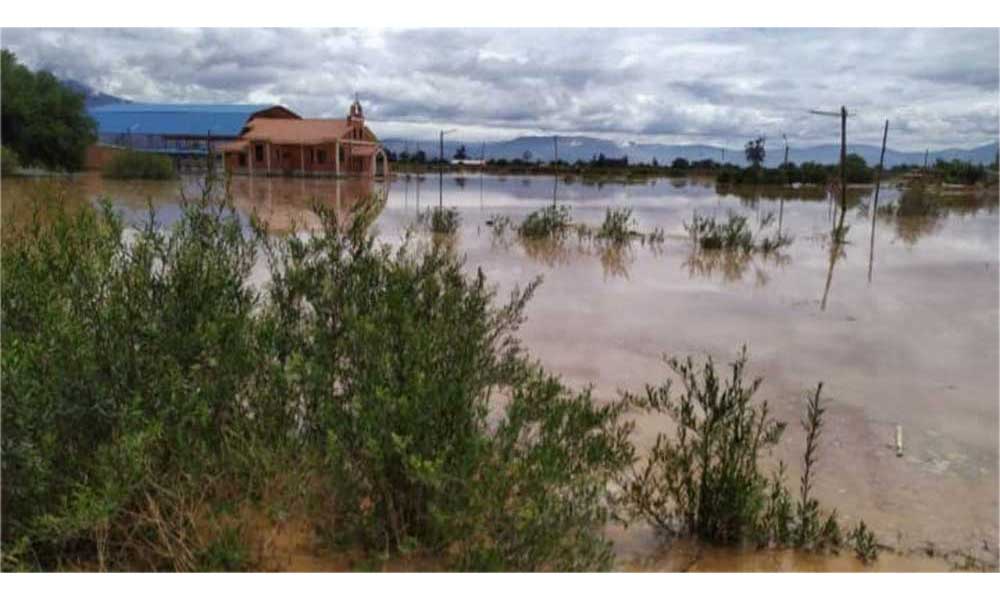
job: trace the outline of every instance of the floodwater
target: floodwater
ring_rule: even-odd
[[[889,186],[881,191],[880,206],[899,205],[899,211],[877,210],[872,231],[871,188],[856,190],[847,217],[849,242],[832,257],[828,238],[835,212],[820,190],[785,191],[784,197],[719,190],[710,181],[661,179],[641,184],[583,185],[541,177],[445,175],[439,200],[461,212],[461,227],[454,244],[470,268],[481,267],[502,293],[541,275],[543,282],[527,309],[522,338],[534,355],[571,385],[593,384],[598,398],[669,378],[662,356],[713,355],[719,363],[733,359],[743,344],[749,349],[751,374],[765,378],[759,396],[768,400],[776,416],[790,424],[777,456],[788,465],[788,484],[796,489],[804,438],[799,427],[808,391],[821,381],[829,401],[814,492],[824,506],[837,508],[843,524],[863,519],[889,547],[875,568],[882,570],[946,570],[953,564],[941,556],[963,553],[995,566],[998,546],[998,443],[1000,380],[998,222],[996,189],[977,196],[955,195],[935,204]],[[236,178],[232,183],[236,206],[246,215],[255,209],[277,231],[316,224],[308,210],[314,200],[344,210],[372,189],[388,189],[388,200],[376,224],[381,237],[395,243],[418,213],[439,203],[438,177],[400,177],[389,182]],[[749,552],[676,546],[667,550],[648,528],[635,525],[628,529],[609,527],[622,568],[684,570],[855,570],[861,565],[848,556],[822,557],[785,552]],[[607,207],[630,207],[641,231],[663,228],[666,242],[652,247],[636,243],[620,252],[603,252],[574,238],[561,245],[523,246],[514,239],[496,240],[486,222],[495,215],[507,215],[517,222],[531,211],[553,203],[570,205],[573,220],[599,226]],[[695,253],[682,227],[695,212],[724,218],[730,210],[747,216],[754,227],[774,214],[772,226],[795,237],[777,256],[742,260]],[[179,214],[177,184],[109,182],[91,174],[72,181],[76,194],[92,199],[104,194],[130,218],[142,218],[149,198],[166,224]],[[5,219],[12,204],[35,184],[25,181],[3,181]],[[638,421],[639,444],[650,444],[662,422]],[[903,429],[904,454],[899,458],[893,448],[897,425]]]

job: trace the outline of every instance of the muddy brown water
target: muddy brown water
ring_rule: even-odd
[[[849,557],[705,548],[678,542],[668,545],[643,526],[609,527],[621,568],[684,570],[947,570],[953,564],[940,555],[965,553],[995,566],[998,546],[998,412],[1000,344],[998,340],[998,216],[995,190],[973,198],[959,194],[931,206],[892,187],[883,188],[879,204],[904,207],[876,214],[873,245],[869,188],[857,190],[848,214],[848,245],[831,261],[829,237],[834,207],[816,190],[786,191],[782,199],[763,193],[717,189],[711,181],[660,179],[637,185],[557,183],[550,177],[445,175],[439,200],[459,210],[462,222],[454,247],[504,291],[541,275],[543,283],[528,306],[522,338],[534,355],[571,385],[593,384],[598,398],[669,378],[662,356],[713,355],[719,363],[733,359],[743,343],[749,348],[751,373],[765,378],[759,393],[790,426],[776,457],[788,464],[788,484],[796,487],[804,440],[798,427],[808,390],[822,380],[829,404],[814,493],[826,507],[836,507],[844,524],[864,519],[883,543],[896,549],[868,568]],[[387,190],[389,198],[376,224],[380,237],[395,243],[418,212],[439,204],[438,178],[400,177],[387,184],[362,180],[234,179],[235,204],[244,215],[255,209],[279,231],[316,224],[308,209],[314,200],[343,210],[372,190]],[[607,207],[631,207],[639,229],[663,228],[667,240],[655,248],[637,243],[611,254],[572,239],[557,247],[496,240],[486,222],[498,214],[517,220],[554,200],[571,207],[573,220],[599,226]],[[744,260],[695,254],[682,226],[695,212],[724,218],[730,210],[748,217],[754,229],[768,216],[795,240],[776,257]],[[71,197],[88,201],[104,195],[130,219],[141,220],[150,200],[165,225],[179,215],[178,183],[121,183],[86,174],[67,183]],[[39,181],[10,179],[3,182],[4,219],[17,218]],[[636,425],[639,445],[649,445],[663,423],[641,419]],[[896,425],[902,426],[905,452],[898,458],[893,448]]]

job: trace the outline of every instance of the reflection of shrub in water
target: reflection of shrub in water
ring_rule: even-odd
[[[789,255],[778,252],[773,252],[766,255],[756,256],[752,254],[739,252],[716,251],[695,251],[690,253],[683,264],[691,278],[697,277],[712,278],[717,275],[721,275],[723,281],[727,283],[741,282],[748,271],[753,267],[758,287],[768,284],[767,268],[783,267],[792,261]]]
[[[445,235],[452,235],[457,232],[461,220],[458,210],[450,207],[448,208],[434,207],[418,214],[417,221],[419,225],[426,227],[434,234]]]

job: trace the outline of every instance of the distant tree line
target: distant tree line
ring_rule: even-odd
[[[86,114],[83,95],[74,92],[47,71],[34,72],[19,63],[14,53],[2,49],[2,77],[0,81],[0,109],[2,113],[2,140],[5,158],[10,154],[10,164],[45,167],[49,169],[74,171],[83,167],[86,147],[96,140],[96,123]]]

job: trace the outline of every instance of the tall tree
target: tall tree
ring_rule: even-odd
[[[0,81],[0,102],[2,118],[3,145],[15,150],[24,165],[39,165],[53,169],[78,170],[82,167],[87,146],[96,140],[96,124],[86,113],[83,95],[75,93],[46,71],[33,72],[19,63],[12,52],[2,49],[2,77]]]
[[[765,146],[765,137],[761,137],[754,140],[748,141],[745,147],[745,152],[746,160],[753,164],[754,168],[759,168],[760,164],[763,163],[766,155]]]

